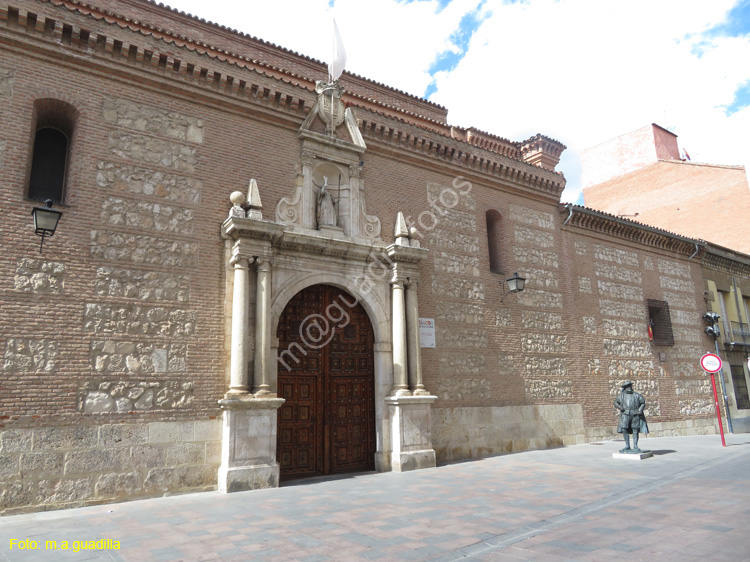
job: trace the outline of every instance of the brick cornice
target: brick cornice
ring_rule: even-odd
[[[40,0],[58,7],[62,7],[88,17],[160,40],[179,48],[185,48],[219,61],[254,70],[267,76],[300,86],[310,91],[314,91],[316,79],[255,59],[251,59],[210,44],[154,26],[78,0]],[[426,127],[444,127],[446,124],[427,116],[385,103],[371,97],[347,90],[342,98],[346,104],[359,107],[376,108],[385,113],[420,122]],[[236,35],[242,38],[297,58],[312,62],[325,68],[323,63],[264,41],[224,27],[200,20],[203,23]],[[353,75],[357,80],[362,80],[406,98],[429,104],[437,108],[445,109],[428,101],[357,75]],[[165,6],[158,5],[158,9],[168,11],[176,16],[197,20],[197,18],[182,13]],[[156,4],[147,0],[148,4]]]
[[[705,267],[732,275],[736,275],[746,278],[750,278],[750,256],[725,248],[710,243],[706,243],[706,250],[702,260]]]
[[[396,122],[392,119],[384,119],[379,113],[360,110],[357,115],[360,130],[371,148],[374,144],[396,150],[402,153],[436,159],[456,169],[486,175],[513,187],[523,187],[558,202],[566,182],[562,174],[544,169],[470,144],[445,135],[436,135],[429,131],[422,130],[406,122]]]
[[[112,63],[123,65],[163,83],[167,77],[201,89],[213,96],[229,96],[241,102],[248,102],[289,115],[294,120],[303,119],[314,103],[313,82],[307,78],[198,43],[139,22],[119,18],[76,0],[40,0],[53,6],[66,9],[83,17],[97,19],[152,39],[149,48],[117,38],[117,34],[102,34],[84,29],[79,22],[45,18],[12,6],[0,10],[0,21],[6,21],[5,31],[33,39],[37,47],[55,52],[57,59],[69,53],[77,65],[86,60],[111,67]],[[518,148],[509,141],[470,129],[463,129],[424,119],[415,122],[406,111],[394,109],[384,104],[356,104],[357,95],[349,94],[344,103],[358,107],[362,117],[358,124],[364,136],[374,142],[426,158],[437,159],[451,166],[490,176],[510,185],[524,188],[557,201],[566,184],[562,174],[523,162]],[[212,63],[202,67],[188,62],[188,52],[182,61],[173,48],[158,51],[153,47],[160,42],[204,56],[222,64],[230,65],[236,70],[220,72]]]
[[[688,238],[653,227],[618,217],[599,211],[575,205],[561,205],[560,210],[563,224],[625,240],[641,245],[688,255],[698,255],[704,248],[704,242]]]

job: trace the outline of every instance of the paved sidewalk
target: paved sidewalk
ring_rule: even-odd
[[[605,561],[750,562],[750,434],[729,435],[724,449],[718,436],[643,438],[640,445],[657,453],[655,457],[641,461],[612,459],[611,454],[622,446],[618,440],[462,462],[409,473],[362,474],[346,478],[320,480],[273,489],[225,495],[215,492],[192,494],[77,509],[0,518],[0,561],[126,560],[130,561],[217,560],[305,561],[408,560],[452,561],[457,560],[550,561]],[[72,550],[75,541],[119,540],[120,550]],[[38,543],[37,550],[9,549],[11,540],[30,539]],[[45,549],[48,540],[57,541],[58,550]],[[69,541],[70,550],[61,550],[62,541]]]

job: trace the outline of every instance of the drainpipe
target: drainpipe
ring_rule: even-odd
[[[569,215],[565,220],[563,224],[563,226],[567,225],[571,218],[573,213],[572,204],[569,203],[564,205],[565,208],[569,210]]]
[[[729,409],[728,398],[726,391],[724,380],[724,371],[722,365],[722,369],[720,372],[720,378],[719,376],[724,401],[727,425],[727,429],[729,433],[734,433],[733,430],[732,421]],[[718,338],[714,337],[715,346],[716,354],[720,357],[718,341]],[[726,352],[727,364],[729,361],[729,356]],[[731,372],[731,365],[730,367],[730,374]]]
[[[694,258],[700,250],[700,248],[697,242],[694,242],[695,246],[695,251],[688,259],[688,261],[692,260],[693,256]]]

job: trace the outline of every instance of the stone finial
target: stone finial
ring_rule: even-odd
[[[250,179],[248,190],[248,202],[251,209],[262,209],[262,206],[258,188],[257,181],[253,178]]]
[[[416,227],[411,227],[409,230],[410,246],[416,248],[420,248],[421,246],[419,240],[417,239],[418,233],[418,229],[417,231]]]
[[[405,218],[402,212],[398,212],[396,222],[394,233],[396,245],[409,246],[409,233],[406,224]]]
[[[262,205],[259,193],[257,182],[254,178],[251,178],[248,188],[248,201],[246,205],[248,209],[247,214],[248,218],[258,219],[258,220],[262,219],[262,212],[261,214]]]
[[[246,197],[243,193],[239,191],[235,191],[230,194],[230,202],[232,203],[232,207],[229,213],[229,217],[237,217],[246,218],[245,204],[246,206]]]

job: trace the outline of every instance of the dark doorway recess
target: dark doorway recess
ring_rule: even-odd
[[[376,444],[374,394],[374,336],[372,326],[365,310],[352,296],[338,288],[326,285],[314,285],[303,290],[292,298],[282,313],[278,327],[279,353],[289,349],[293,356],[287,354],[285,362],[278,362],[278,395],[286,400],[278,413],[277,458],[281,466],[281,480],[368,470],[373,470]]]

